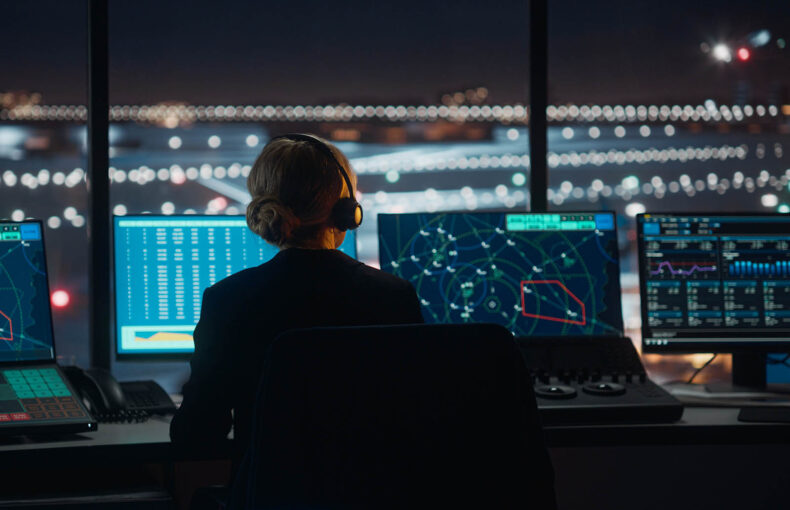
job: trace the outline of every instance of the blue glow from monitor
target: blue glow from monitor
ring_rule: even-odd
[[[621,335],[623,330],[617,240],[615,218],[612,213],[559,213],[547,214],[477,212],[459,213],[378,214],[380,268],[412,282],[420,300],[423,317],[427,323],[495,323],[503,325],[517,336],[596,335]]]
[[[42,236],[41,224],[35,221],[26,222],[0,222],[0,362],[43,360],[52,360],[54,356],[50,302],[48,287],[46,261]]]
[[[194,350],[193,331],[199,319],[203,292],[207,287],[241,270],[259,265],[273,258],[279,252],[278,248],[267,243],[249,229],[243,216],[156,216],[142,215],[114,217],[114,225],[116,350],[119,355],[140,354],[170,354],[189,353]],[[344,242],[339,249],[350,256],[356,258],[356,237],[354,231],[348,231]]]

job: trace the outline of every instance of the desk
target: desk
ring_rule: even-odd
[[[560,510],[591,509],[648,509],[763,508],[787,508],[786,488],[790,482],[790,424],[741,423],[737,421],[738,408],[687,408],[680,423],[660,424],[548,427],[545,432],[555,467]],[[185,461],[228,459],[231,441],[214,451],[185,451],[174,448],[169,442],[167,419],[155,418],[140,424],[102,424],[96,432],[37,442],[26,439],[0,441],[0,454],[4,465],[31,468],[42,465],[64,468],[79,464],[110,467],[138,463],[178,463]]]
[[[565,426],[545,427],[545,437],[550,447],[620,446],[669,445],[700,445],[759,444],[790,444],[790,424],[776,423],[749,423],[737,421],[740,408],[686,407],[679,422],[662,424],[636,424]]]
[[[788,508],[787,493],[790,483],[790,424],[746,423],[737,421],[738,408],[686,408],[680,421],[672,424],[650,424],[566,427],[546,427],[545,432],[555,469],[557,497],[561,510],[612,509],[636,510],[771,509]]]
[[[139,463],[151,463],[204,460],[228,459],[230,455],[231,441],[212,449],[176,448],[169,441],[169,417],[154,417],[142,423],[99,423],[98,431],[50,438],[10,438],[0,439],[0,454],[5,464],[12,463],[16,466],[41,465],[42,461],[49,465],[67,464],[71,466],[76,465],[118,464],[130,462]]]
[[[71,465],[78,463],[94,465],[130,462],[168,462],[227,459],[230,455],[231,441],[212,449],[182,449],[174,447],[169,441],[169,418],[155,417],[143,423],[123,424],[100,424],[97,431],[54,438],[12,438],[0,439],[0,454],[5,462],[13,462],[15,466],[34,465],[45,459],[48,465],[67,463]],[[544,428],[549,448],[705,445],[719,445],[790,444],[790,424],[744,423],[737,420],[738,408],[711,408],[693,407],[685,409],[682,419],[677,423],[659,424],[556,426]]]
[[[0,473],[5,485],[0,486],[0,498],[39,497],[43,491],[55,495],[63,493],[90,494],[121,494],[121,502],[129,494],[146,497],[166,489],[174,498],[180,508],[186,508],[194,488],[219,484],[227,484],[230,471],[231,440],[211,449],[179,448],[172,446],[169,437],[169,418],[153,417],[142,423],[99,424],[98,430],[94,432],[46,438],[0,438]],[[169,503],[155,499],[146,501],[146,508],[172,508]],[[47,485],[40,484],[42,479],[47,481]]]

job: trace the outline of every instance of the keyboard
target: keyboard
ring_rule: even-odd
[[[154,381],[148,380],[144,381],[139,381],[121,382],[120,384],[126,398],[129,411],[143,411],[155,414],[168,414],[176,412],[176,407],[172,400],[162,387]]]

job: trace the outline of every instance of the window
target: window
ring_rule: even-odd
[[[112,197],[114,212],[243,214],[248,198],[245,178],[255,157],[270,137],[287,132],[314,132],[334,142],[349,156],[358,176],[366,218],[359,234],[359,257],[377,266],[376,213],[381,212],[469,209],[520,208],[526,207],[528,172],[526,117],[528,53],[528,2],[521,0],[482,6],[477,2],[351,2],[330,4],[312,1],[271,5],[253,2],[237,3],[234,8],[218,11],[212,2],[181,4],[148,1],[110,4],[110,68]]]
[[[53,315],[58,354],[61,362],[87,365],[89,360],[88,331],[87,237],[86,228],[87,195],[84,178],[86,127],[86,1],[12,1],[3,3],[0,19],[0,45],[3,49],[3,71],[0,75],[0,217],[21,220],[27,217],[41,218],[44,222],[51,291],[65,291],[56,302]]]
[[[743,4],[728,2],[597,2],[566,0],[550,3],[549,26],[549,204],[553,210],[611,209],[621,214],[623,261],[624,312],[629,336],[640,337],[640,321],[633,218],[639,212],[725,211],[790,211],[788,150],[790,145],[785,115],[790,114],[786,85],[790,76],[786,46],[790,31],[785,21],[790,13],[788,6],[765,1]],[[672,378],[707,360],[707,354],[686,358],[678,365],[668,357],[647,356],[647,363]],[[726,368],[720,364],[705,371],[709,377]]]

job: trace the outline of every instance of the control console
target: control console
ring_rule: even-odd
[[[649,379],[633,344],[628,337],[525,337],[516,338],[531,374],[538,406],[544,425],[564,425],[606,423],[675,422],[682,416],[683,405],[666,391]]]

